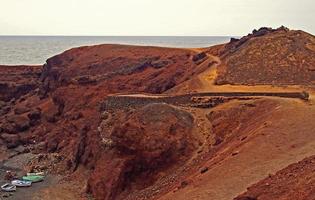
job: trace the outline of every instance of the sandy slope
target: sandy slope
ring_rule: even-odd
[[[247,129],[241,134],[250,136],[243,142],[236,141],[230,144],[228,148],[217,154],[217,158],[221,156],[219,163],[215,158],[205,162],[205,166],[209,166],[209,170],[205,174],[200,174],[199,171],[189,177],[191,183],[186,187],[175,192],[170,192],[159,199],[206,199],[227,200],[231,199],[239,194],[252,184],[274,173],[290,164],[301,160],[307,157],[315,154],[315,137],[314,133],[315,125],[310,119],[315,118],[315,106],[308,105],[303,101],[287,100],[271,100],[277,102],[277,106],[270,110],[267,115],[250,122]],[[223,154],[232,150],[239,153],[234,156]]]

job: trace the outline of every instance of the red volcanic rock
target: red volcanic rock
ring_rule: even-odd
[[[89,191],[98,199],[115,199],[122,190],[128,190],[132,182],[134,186],[138,184],[137,180],[141,178],[141,183],[138,187],[147,187],[155,181],[157,172],[176,164],[178,161],[185,160],[192,150],[194,141],[191,135],[191,131],[193,126],[193,118],[189,113],[177,109],[165,104],[151,104],[135,111],[127,115],[124,122],[118,122],[109,137],[113,142],[113,156],[103,156],[101,162],[92,175],[89,181]],[[145,180],[142,179],[145,175]]]
[[[8,116],[4,122],[2,123],[1,127],[5,132],[12,133],[16,133],[20,132],[25,131],[30,127],[30,122],[28,118],[24,116],[18,115],[10,115],[12,116]]]
[[[14,148],[20,145],[20,137],[18,135],[14,134],[15,135],[11,134],[3,133],[1,135],[0,133],[0,138],[3,139],[8,149],[9,148]]]
[[[23,114],[30,111],[30,108],[28,108],[24,106],[19,106],[14,109],[14,113],[18,115]]]
[[[41,111],[38,107],[37,109],[35,109],[29,112],[28,115],[27,115],[30,121],[31,125],[35,125],[36,122],[41,119]]]
[[[6,101],[10,101],[13,98],[17,99],[23,95],[28,93],[32,91],[38,87],[39,82],[39,78],[41,71],[41,66],[0,66],[0,100]]]
[[[144,47],[117,45],[97,45],[99,46],[83,47],[69,50],[62,54],[53,57],[47,60],[47,64],[45,64],[41,79],[43,83],[41,87],[41,93],[44,97],[48,92],[52,91],[59,87],[71,84],[98,85],[108,82],[107,87],[113,90],[134,90],[159,93],[169,89],[178,83],[182,82],[192,74],[197,64],[192,61],[191,55],[196,54],[189,50],[167,48],[149,47]]]
[[[149,163],[150,167],[155,167],[159,164],[159,159],[162,155],[167,154],[167,157],[163,158],[163,162],[167,161],[164,159],[175,159],[185,152],[189,146],[188,138],[193,124],[193,118],[189,113],[179,110],[165,104],[151,104],[141,109],[130,115],[124,123],[116,127],[111,134],[111,138],[117,148],[122,152],[126,154],[134,154],[144,159],[143,161]]]
[[[46,121],[53,123],[57,121],[58,115],[59,117],[63,109],[62,107],[64,106],[59,107],[53,100],[51,100],[47,102],[45,106],[42,111],[44,119],[46,119]]]
[[[130,169],[128,167],[130,159],[126,157],[120,158],[114,155],[110,154],[102,155],[97,163],[97,166],[88,182],[88,192],[92,192],[93,196],[97,199],[103,200],[108,199],[115,199],[120,192],[122,192],[124,184],[125,174],[127,175]]]

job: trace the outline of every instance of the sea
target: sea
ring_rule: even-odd
[[[87,46],[101,44],[126,44],[131,45],[156,46],[182,48],[189,48],[208,47],[213,45],[225,43],[229,41],[231,37],[229,36],[0,36],[0,65],[32,65],[43,64],[49,58],[71,48],[82,46]]]

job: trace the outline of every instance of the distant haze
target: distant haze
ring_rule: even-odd
[[[277,27],[284,25],[292,29],[301,29],[314,34],[315,32],[315,0],[208,0],[0,0],[0,35],[100,35],[121,36],[148,35],[161,36],[166,35],[175,36],[185,36],[190,35],[197,36],[242,35],[249,33],[252,29],[264,26]]]

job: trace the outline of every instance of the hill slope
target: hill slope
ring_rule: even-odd
[[[219,67],[218,76],[216,83],[219,84],[235,84],[240,85],[245,84],[256,85],[260,84],[275,85],[315,85],[315,37],[302,31],[289,30],[283,27],[278,29],[274,29],[262,28],[238,40],[234,39],[226,45],[220,56],[222,60],[222,66]]]

